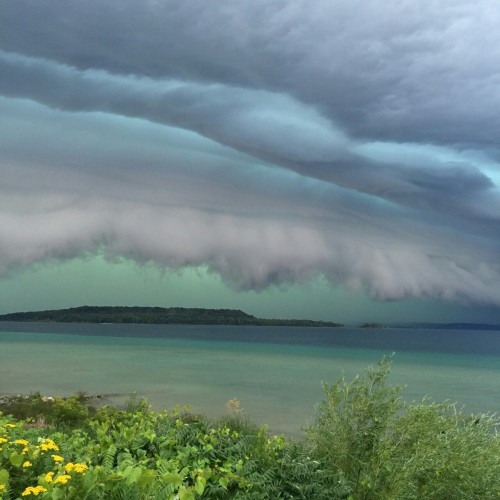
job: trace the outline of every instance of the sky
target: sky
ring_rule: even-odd
[[[139,305],[234,308],[265,317],[321,319],[351,323],[358,321],[455,321],[500,322],[500,10],[495,0],[466,1],[294,0],[222,2],[151,0],[47,0],[3,0],[0,12],[0,313],[88,305]]]

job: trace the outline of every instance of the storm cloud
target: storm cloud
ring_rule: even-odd
[[[421,296],[468,303],[500,305],[500,15],[496,2],[413,2],[242,2],[232,3],[133,1],[86,2],[6,0],[0,12],[0,274],[9,275],[35,263],[101,253],[111,260],[122,257],[170,268],[205,265],[235,288],[261,290],[273,284],[285,285],[325,276],[332,284],[365,291],[381,301]]]

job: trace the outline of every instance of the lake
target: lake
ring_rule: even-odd
[[[268,424],[271,431],[297,436],[314,414],[314,406],[322,397],[321,381],[333,383],[344,373],[348,380],[386,355],[395,352],[390,382],[405,385],[403,396],[411,402],[429,394],[436,402],[448,399],[465,406],[465,412],[500,412],[500,331],[492,331],[273,327],[177,325],[21,323],[0,322],[0,394],[30,393],[38,391],[45,395],[69,395],[78,391],[106,395],[113,403],[123,404],[132,392],[145,397],[157,410],[190,404],[192,410],[215,418],[223,414],[227,400],[238,397],[246,415],[256,422]]]

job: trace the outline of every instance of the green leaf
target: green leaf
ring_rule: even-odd
[[[16,452],[13,452],[10,457],[10,461],[13,466],[16,467],[20,467],[24,460],[24,455]]]
[[[135,483],[137,483],[141,477],[143,470],[139,467],[133,467],[128,473],[126,479],[126,483],[129,485]]]
[[[203,493],[205,489],[206,483],[206,479],[202,476],[198,476],[196,477],[195,488],[196,492],[201,496]]]
[[[137,482],[138,486],[141,488],[151,485],[154,481],[156,477],[156,472],[153,470],[145,469],[147,470],[143,470],[141,475]]]
[[[55,488],[50,492],[51,496],[51,500],[63,500],[65,497],[67,492],[63,491],[64,490],[57,488]]]
[[[229,483],[229,479],[227,477],[223,476],[224,477],[220,477],[218,482],[223,488],[227,488],[227,487]]]
[[[8,482],[9,477],[9,473],[6,469],[2,469],[1,471],[0,469],[0,483],[3,484],[7,484]]]
[[[183,482],[183,477],[176,473],[167,473],[162,476],[163,481],[167,484],[171,484],[177,487],[181,486]]]
[[[185,486],[181,486],[178,493],[179,499],[180,500],[194,500],[195,498],[194,491],[190,488],[186,488]]]

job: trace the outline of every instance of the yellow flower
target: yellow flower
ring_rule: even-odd
[[[53,454],[52,456],[51,454],[52,459],[57,463],[63,462],[64,460],[64,458],[58,455]]]
[[[73,471],[79,473],[84,473],[87,469],[88,471],[88,467],[86,464],[76,463],[69,462],[69,463],[65,465],[64,470],[69,473]]]
[[[8,442],[8,440],[2,437],[0,437],[0,444],[2,444]]]
[[[29,451],[29,447],[26,446],[22,449],[22,453],[25,453]]]
[[[83,474],[87,469],[88,471],[88,466],[84,464],[76,463],[74,465],[74,469],[73,469],[75,472]]]
[[[33,464],[29,461],[25,461],[22,465],[23,468],[31,467],[32,465]]]
[[[53,440],[49,439],[46,439],[41,443],[40,448],[42,451],[46,451],[50,450],[59,451],[59,449],[57,445],[55,444]]]
[[[62,484],[66,484],[71,478],[71,476],[69,475],[61,475],[57,477],[54,482],[55,484],[59,483]]]
[[[34,487],[28,487],[22,492],[22,496],[27,496],[33,494],[34,496],[38,496],[39,494],[47,491],[47,489],[42,486],[38,486]]]
[[[48,483],[52,482],[53,478],[54,472],[47,472],[49,473],[45,474],[45,481]]]
[[[28,446],[29,444],[29,442],[27,440],[23,439],[18,439],[14,441],[14,444],[20,444],[18,445]]]
[[[0,484],[0,493],[6,490],[6,485],[4,484]]]
[[[17,426],[14,424],[8,423],[4,425],[6,426],[4,427],[14,428]]]

